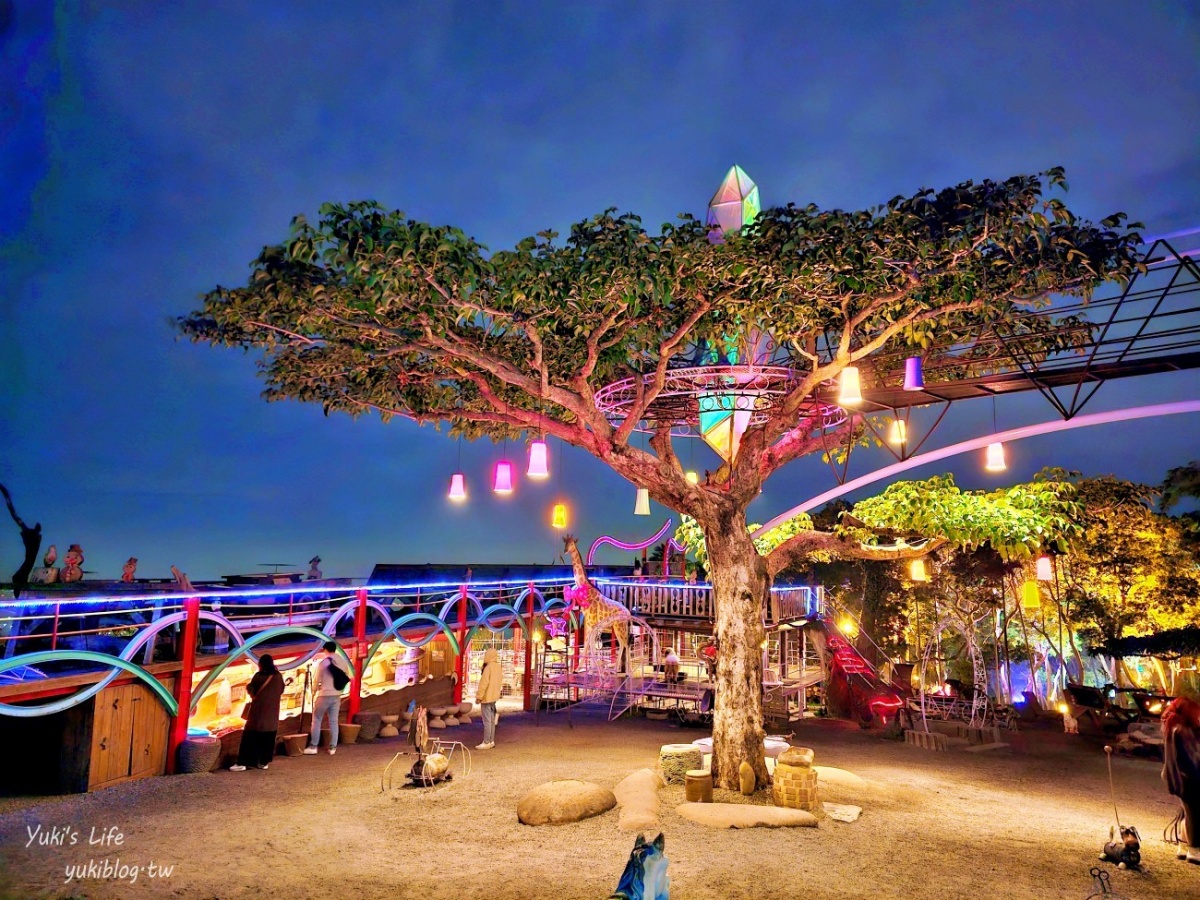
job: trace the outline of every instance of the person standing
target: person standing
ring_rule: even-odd
[[[1182,807],[1175,821],[1175,834],[1183,839],[1177,843],[1177,856],[1194,864],[1200,864],[1200,703],[1181,697],[1172,701],[1161,717],[1164,743],[1164,764],[1162,775],[1170,793],[1179,798]]]
[[[664,677],[667,684],[673,684],[679,681],[679,674],[680,660],[678,655],[673,647],[669,648],[664,661]]]
[[[283,677],[276,667],[270,654],[264,654],[259,660],[259,670],[252,678],[246,690],[250,698],[243,713],[246,723],[240,744],[237,763],[229,768],[235,772],[245,771],[249,765],[262,770],[267,769],[273,757],[277,739],[280,700],[284,689]]]
[[[488,648],[484,654],[484,662],[476,693],[476,699],[481,706],[484,729],[483,742],[475,747],[479,750],[492,749],[495,745],[495,730],[498,716],[496,703],[501,693],[502,673],[496,649]]]
[[[331,640],[326,642],[316,659],[317,663],[316,676],[313,683],[314,699],[312,723],[310,734],[310,744],[302,751],[307,755],[317,754],[323,720],[328,719],[330,734],[329,755],[335,755],[338,739],[338,723],[341,696],[344,686],[340,687],[336,684],[331,668],[336,667],[341,673],[343,678],[348,681],[350,674],[337,656],[337,643]]]

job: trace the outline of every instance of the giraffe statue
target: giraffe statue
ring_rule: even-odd
[[[611,630],[620,647],[619,657],[623,665],[628,656],[629,624],[633,617],[627,608],[603,596],[588,579],[586,568],[574,535],[564,535],[564,551],[571,557],[577,592],[574,604],[584,610],[584,647],[589,646],[592,638],[607,628]]]

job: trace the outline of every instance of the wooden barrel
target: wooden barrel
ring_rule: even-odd
[[[688,770],[699,769],[702,763],[702,751],[693,744],[667,744],[660,747],[660,768],[664,781],[668,784],[679,784],[685,782],[685,775]]]
[[[688,802],[698,802],[709,803],[713,802],[713,783],[711,771],[702,769],[695,769],[685,772],[685,797]]]

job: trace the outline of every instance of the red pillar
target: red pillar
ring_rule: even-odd
[[[199,625],[200,597],[188,597],[183,600],[183,609],[185,616],[180,655],[182,666],[175,688],[175,698],[179,708],[171,723],[168,742],[167,772],[172,775],[177,769],[178,749],[186,738],[191,705],[192,683],[195,668],[196,648]]]
[[[357,592],[358,605],[356,610],[355,627],[355,641],[353,657],[353,670],[352,681],[348,701],[347,720],[352,723],[360,708],[364,658],[367,650],[366,631],[368,593],[366,588],[360,588]]]
[[[530,712],[533,708],[532,699],[532,664],[534,605],[533,583],[531,581],[527,586],[527,624],[525,646],[525,658],[523,688],[523,709]]]
[[[453,695],[454,703],[461,703],[465,687],[464,682],[467,671],[466,664],[468,649],[465,644],[467,620],[468,590],[466,585],[462,585],[460,589],[460,596],[457,635],[459,646],[459,651],[456,662],[456,671],[457,677]]]

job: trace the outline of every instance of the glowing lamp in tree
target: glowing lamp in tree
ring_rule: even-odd
[[[895,419],[892,423],[888,438],[889,442],[895,445],[904,445],[907,441],[907,434],[906,423],[901,419]]]
[[[923,583],[929,581],[928,571],[924,559],[917,559],[911,561],[909,569],[910,580],[916,583]]]
[[[1035,580],[1027,580],[1022,583],[1021,600],[1023,609],[1027,611],[1035,611],[1041,609],[1041,597],[1039,583]]]
[[[551,524],[553,528],[560,529],[567,527],[567,506],[562,503],[558,503],[553,506]]]
[[[536,440],[530,445],[529,460],[527,472],[528,477],[534,479],[545,479],[549,476],[547,444],[544,440]]]
[[[634,515],[650,515],[649,494],[647,488],[637,488]]]
[[[448,496],[451,501],[458,502],[464,502],[467,498],[467,494],[465,486],[465,475],[461,472],[457,472],[452,475]]]
[[[510,494],[513,490],[513,468],[511,462],[506,460],[502,460],[496,463],[494,474],[493,489],[494,493],[505,495]]]
[[[988,445],[986,449],[985,470],[991,472],[1001,472],[1007,469],[1003,442],[995,442]]]
[[[692,484],[699,484],[699,476],[697,472],[690,470],[685,473],[685,477],[688,482]]]
[[[1054,580],[1053,562],[1050,556],[1044,555],[1038,558],[1036,562],[1036,577],[1038,581],[1050,581]]]
[[[854,620],[847,615],[838,621],[838,628],[845,636],[852,638],[858,633],[858,627]]]
[[[908,391],[919,391],[924,389],[924,383],[922,361],[920,357],[908,357],[905,363],[905,375],[903,385],[903,390]]]
[[[862,403],[863,398],[861,392],[861,381],[859,369],[854,366],[848,366],[840,373],[838,403],[842,406],[854,406]]]

